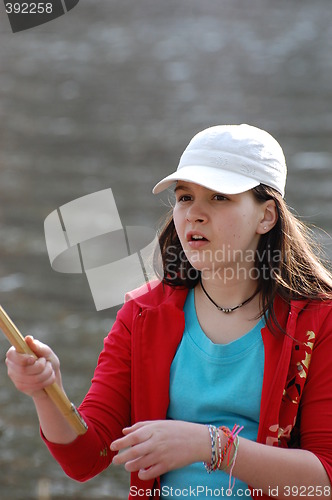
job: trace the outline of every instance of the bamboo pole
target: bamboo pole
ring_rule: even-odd
[[[74,405],[68,398],[64,392],[57,383],[54,383],[44,389],[47,394],[70,424],[79,435],[84,434],[87,430],[87,424],[86,424]],[[16,326],[4,310],[0,305],[0,327],[3,332],[11,344],[15,347],[18,352],[29,354],[37,358],[35,354],[26,343],[23,337]]]

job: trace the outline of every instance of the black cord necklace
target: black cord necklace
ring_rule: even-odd
[[[231,308],[225,308],[218,305],[210,296],[207,292],[203,285],[202,280],[200,275],[199,280],[203,291],[207,297],[214,305],[218,310],[224,313],[230,313],[245,305],[246,304],[254,298],[258,292],[258,290],[255,291],[254,294],[247,299],[243,302],[238,305]]]

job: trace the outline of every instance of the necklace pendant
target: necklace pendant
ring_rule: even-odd
[[[200,284],[203,291],[206,296],[210,301],[218,310],[224,313],[228,314],[238,309],[243,306],[249,302],[255,297],[258,292],[258,290],[256,290],[254,294],[243,302],[232,308],[224,308],[218,305],[210,296],[207,292],[204,287],[200,275]]]
[[[218,309],[222,312],[227,314],[232,312],[233,310],[232,308],[228,308],[218,307]]]

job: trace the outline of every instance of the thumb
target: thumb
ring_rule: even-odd
[[[37,340],[32,336],[29,335],[25,337],[25,341],[28,346],[38,358],[39,358],[43,357],[47,359],[51,354],[52,352],[50,348],[45,344]]]

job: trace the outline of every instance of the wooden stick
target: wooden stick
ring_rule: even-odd
[[[69,423],[80,436],[87,431],[87,425],[77,410],[73,403],[71,403],[67,396],[57,383],[53,383],[53,384],[45,388],[45,391]],[[29,354],[37,358],[36,354],[32,351],[26,343],[23,337],[13,322],[1,306],[0,307],[0,327],[3,332],[11,344],[15,347],[18,352]]]

